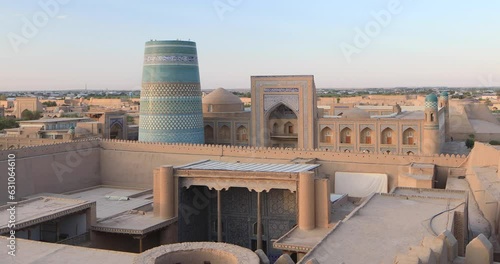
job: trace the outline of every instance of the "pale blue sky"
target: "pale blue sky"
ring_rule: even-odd
[[[44,12],[39,3],[57,0],[20,1],[16,0],[0,0],[0,90],[74,89],[83,87],[87,82],[90,89],[140,89],[144,43],[149,40],[186,39],[197,41],[202,85],[203,90],[219,87],[232,88],[249,88],[251,75],[296,74],[313,74],[318,88],[354,87],[437,86],[465,86],[500,85],[500,1],[424,0],[399,0],[401,13],[391,14],[391,22],[371,37],[370,45],[358,49],[359,54],[352,54],[350,64],[339,47],[343,44],[353,46],[357,28],[363,30],[368,23],[377,23],[372,13],[387,10],[391,0],[352,1],[234,0],[200,0],[196,1],[166,0],[158,1],[64,0],[59,10],[35,36],[22,35],[24,19],[33,20],[33,16]],[[21,37],[28,43],[18,44],[18,53],[10,42],[14,35]],[[215,4],[228,9],[218,13]]]

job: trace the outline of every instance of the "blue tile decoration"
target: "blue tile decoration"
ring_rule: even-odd
[[[154,142],[204,144],[202,102],[196,43],[189,41],[151,41],[146,43],[143,72],[143,80],[140,104],[139,141]]]

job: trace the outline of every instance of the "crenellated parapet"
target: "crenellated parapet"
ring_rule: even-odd
[[[18,158],[31,156],[46,155],[57,153],[72,151],[83,151],[90,148],[99,148],[109,150],[139,152],[164,153],[198,155],[202,156],[239,157],[243,158],[291,160],[298,158],[319,159],[317,160],[358,163],[399,164],[409,164],[413,162],[422,163],[431,163],[441,166],[459,167],[466,161],[467,156],[463,155],[447,154],[434,154],[410,155],[391,153],[356,153],[340,152],[329,149],[314,149],[238,146],[213,145],[203,144],[181,143],[143,142],[117,139],[96,139],[88,139],[53,143],[49,141],[36,146],[22,146],[7,150],[0,150],[0,160],[7,159],[8,154],[15,153]]]
[[[32,146],[22,145],[21,146],[9,149],[0,150],[0,161],[7,160],[10,153],[11,154],[15,154],[17,159],[36,156],[56,154],[66,152],[80,152],[84,153],[90,149],[95,149],[99,148],[100,143],[99,139],[86,139],[70,141],[62,141],[50,142],[52,141],[43,142],[39,145]]]
[[[338,152],[331,150],[318,149],[288,148],[260,147],[211,145],[201,144],[177,143],[158,143],[104,139],[100,141],[102,149],[111,149],[123,151],[142,151],[162,153],[183,154],[229,157],[234,157],[262,159],[292,160],[299,157],[327,161],[358,163],[396,164],[425,163],[432,163],[441,166],[460,167],[468,157],[464,155],[444,154],[410,155],[387,153],[354,153]]]

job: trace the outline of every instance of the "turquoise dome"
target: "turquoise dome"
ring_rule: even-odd
[[[428,96],[427,94],[425,101],[428,102],[438,102],[438,96],[437,98],[436,94],[429,94]]]
[[[441,96],[446,97],[450,96],[448,95],[450,94],[446,91],[443,91],[441,94]]]

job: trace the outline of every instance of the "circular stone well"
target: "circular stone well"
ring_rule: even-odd
[[[134,263],[137,264],[165,264],[188,263],[198,263],[202,264],[208,262],[213,264],[217,263],[232,264],[259,264],[260,260],[257,254],[248,249],[234,245],[224,243],[208,242],[190,242],[186,243],[180,243],[160,246],[144,252],[135,258]]]

